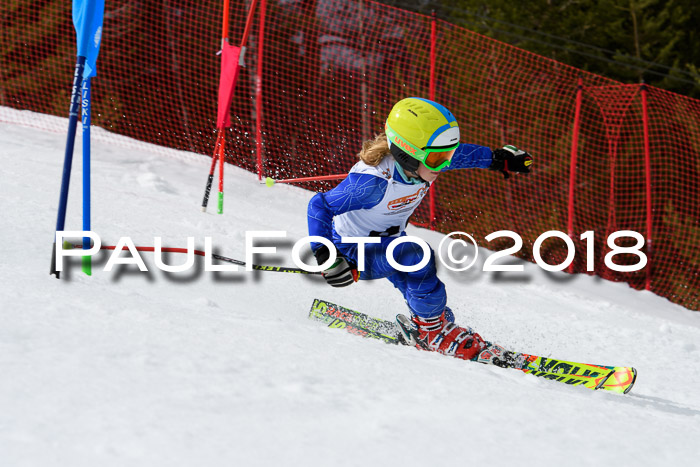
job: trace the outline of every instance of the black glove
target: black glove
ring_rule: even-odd
[[[346,259],[336,250],[337,258],[333,265],[321,273],[328,284],[334,287],[344,287],[350,285],[359,279],[359,274],[357,270],[352,268]],[[330,258],[330,252],[327,246],[323,245],[314,253],[319,266],[324,263]]]
[[[511,171],[526,174],[530,173],[533,162],[533,158],[530,154],[511,145],[506,145],[504,148],[493,151],[493,160],[489,168],[491,170],[496,170],[503,173],[505,179],[508,179]]]

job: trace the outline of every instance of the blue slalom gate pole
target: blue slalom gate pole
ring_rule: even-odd
[[[91,159],[90,144],[91,94],[90,93],[91,80],[89,77],[83,80],[81,106],[82,110],[83,152],[83,232],[91,231],[91,170],[90,163]],[[91,255],[86,255],[82,257],[82,269],[85,274],[91,275]],[[83,237],[83,249],[86,250],[90,249],[90,237]]]
[[[89,109],[90,103],[89,78],[96,75],[96,63],[102,36],[102,26],[104,14],[104,0],[72,0],[72,18],[76,33],[77,59],[73,80],[66,145],[56,227],[56,232],[64,230],[76,129],[81,98],[81,84],[85,79],[87,92],[87,121],[83,122],[85,132],[84,137],[87,143],[84,155],[87,165],[84,169],[84,184],[87,180],[87,187],[83,189],[87,196],[87,202],[84,194],[84,223],[87,218],[88,231],[90,226],[89,177],[90,170],[89,163],[90,156],[89,141]],[[54,237],[50,274],[60,277],[56,262],[56,237]]]
[[[86,58],[83,56],[78,56],[74,74],[69,113],[69,120],[62,178],[56,226],[56,232],[64,230],[69,187],[74,147],[75,136],[80,105],[80,87]],[[59,278],[60,274],[56,267],[56,240],[54,238],[50,273]]]

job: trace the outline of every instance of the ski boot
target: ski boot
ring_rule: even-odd
[[[451,310],[447,309],[438,316],[430,318],[423,318],[413,314],[410,318],[402,314],[396,315],[396,320],[399,331],[399,338],[403,344],[413,346],[423,350],[432,351],[466,360],[472,360],[486,348],[486,342],[469,327],[461,327],[454,324],[454,317]]]

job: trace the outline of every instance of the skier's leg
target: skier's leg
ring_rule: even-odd
[[[407,279],[406,275],[400,272],[397,272],[393,274],[386,277],[401,293],[405,298],[406,294],[407,284]],[[453,312],[449,306],[445,306],[445,317],[448,321],[453,322],[455,320]]]
[[[444,312],[446,304],[446,293],[444,284],[437,278],[434,255],[432,251],[428,264],[416,271],[408,272],[397,270],[389,264],[386,253],[388,246],[395,238],[382,238],[381,243],[367,245],[365,255],[365,271],[360,274],[360,278],[368,279],[387,278],[402,294],[412,312],[421,316],[438,316]],[[398,245],[394,250],[393,255],[396,262],[406,267],[411,267],[420,263],[423,259],[424,252],[420,246],[411,242],[405,242]]]
[[[427,265],[416,271],[408,272],[398,271],[386,276],[402,292],[411,311],[411,318],[401,315],[397,315],[397,322],[405,341],[422,349],[434,351],[459,358],[469,360],[476,358],[486,345],[482,338],[469,327],[461,327],[454,324],[454,316],[446,305],[446,297],[445,286],[437,277],[434,254],[431,250],[431,258]],[[412,266],[421,262],[424,253],[419,245],[407,242],[396,247],[394,256],[397,262],[405,266]],[[372,272],[387,271],[390,266],[385,256],[374,258]]]
[[[368,280],[386,277],[401,291],[411,312],[411,318],[398,314],[397,321],[405,341],[422,349],[434,351],[464,359],[473,359],[485,345],[481,337],[470,328],[455,326],[453,314],[449,311],[450,319],[446,316],[446,293],[444,284],[437,278],[434,255],[432,250],[429,262],[423,267],[415,271],[408,272],[395,270],[389,263],[386,256],[388,244],[396,238],[383,238],[380,243],[366,245],[364,270],[360,275],[360,279]],[[394,260],[404,266],[415,266],[422,261],[424,253],[419,245],[406,241],[394,248]],[[341,252],[352,257],[356,262],[356,251]]]

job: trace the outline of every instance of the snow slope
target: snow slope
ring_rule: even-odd
[[[560,385],[514,371],[463,362],[428,353],[366,341],[306,319],[313,298],[318,297],[389,319],[404,309],[403,300],[387,281],[364,282],[345,289],[330,289],[320,278],[270,272],[211,273],[202,269],[168,274],[155,269],[152,253],[142,255],[151,271],[142,274],[132,265],[104,273],[105,256],[95,263],[93,277],[84,276],[75,262],[60,281],[48,275],[65,143],[65,120],[0,108],[1,199],[0,314],[0,466],[224,465],[498,465],[688,465],[696,463],[700,433],[700,316],[649,293],[590,277],[547,274],[532,264],[516,276],[441,271],[458,323],[469,324],[488,339],[519,350],[571,360],[636,367],[640,373],[634,390],[625,396]],[[154,236],[162,236],[164,245],[185,247],[187,236],[194,236],[200,249],[208,235],[222,255],[243,259],[245,230],[286,230],[289,238],[275,242],[279,254],[259,256],[258,262],[291,265],[291,242],[306,235],[305,207],[312,193],[284,185],[265,187],[250,173],[227,166],[225,215],[201,212],[199,207],[210,160],[204,157],[138,143],[94,129],[93,134],[93,228],[107,245],[127,235],[138,245],[152,245]],[[80,230],[80,146],[78,141],[66,228]],[[441,235],[412,227],[411,232],[437,245]],[[171,255],[166,261],[181,265],[185,255]],[[16,124],[30,121],[47,131]]]

